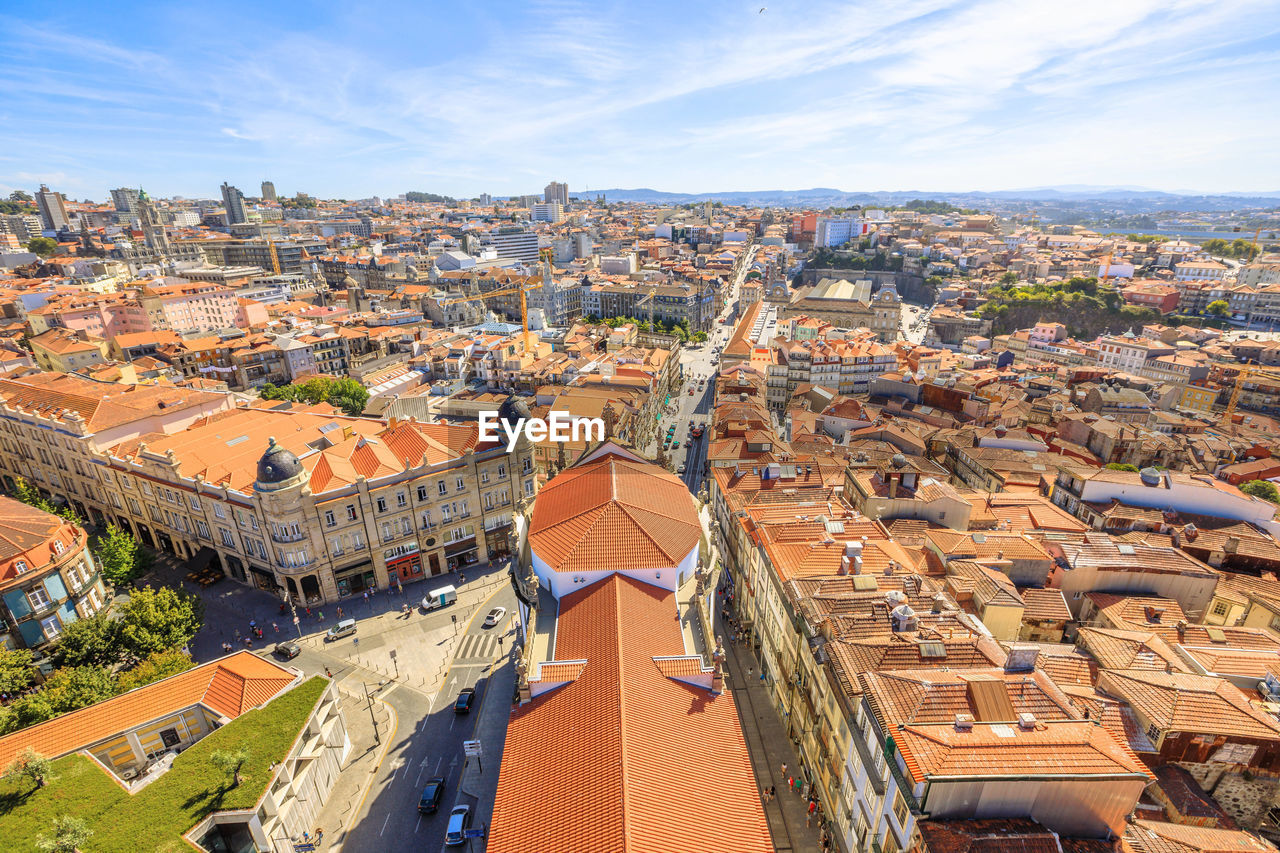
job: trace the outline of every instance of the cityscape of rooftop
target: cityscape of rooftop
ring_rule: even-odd
[[[614,4],[540,0],[528,4],[123,6],[71,2],[0,14],[0,796],[3,853],[463,853],[1280,853],[1280,169],[1274,156],[1280,15],[1274,2],[1001,2]]]

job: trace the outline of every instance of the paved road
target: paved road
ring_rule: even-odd
[[[501,586],[484,606],[477,608],[469,623],[460,626],[457,652],[440,690],[432,696],[398,685],[382,696],[397,712],[400,722],[387,757],[377,774],[358,820],[341,845],[346,853],[365,851],[418,851],[442,849],[449,810],[458,802],[476,806],[474,799],[459,792],[464,760],[462,742],[471,739],[481,703],[489,701],[510,702],[510,696],[486,696],[488,677],[493,661],[510,648],[515,636],[512,622],[516,601],[510,585]],[[435,774],[445,778],[448,786],[439,811],[433,815],[418,815],[417,806],[424,783]],[[453,702],[463,687],[475,687],[478,702],[469,715],[454,714]],[[508,608],[503,624],[494,628],[483,627],[484,616],[493,605]]]

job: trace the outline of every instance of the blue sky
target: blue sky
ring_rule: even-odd
[[[63,2],[0,8],[0,191],[45,182],[75,198],[106,198],[110,187],[139,184],[158,196],[213,197],[224,179],[255,195],[260,180],[272,178],[280,192],[354,198],[417,189],[463,196],[538,192],[549,179],[567,180],[573,191],[640,186],[683,192],[828,186],[848,190],[939,190],[1000,189],[1075,183],[1216,191],[1280,191],[1280,2],[1214,0],[1096,0],[992,2],[653,2],[297,3],[120,4]]]

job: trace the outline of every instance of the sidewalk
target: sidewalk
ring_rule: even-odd
[[[820,851],[818,821],[814,819],[812,827],[806,826],[807,799],[786,790],[786,782],[780,767],[785,761],[789,777],[801,771],[801,762],[794,746],[768,695],[768,688],[759,680],[760,664],[747,648],[726,642],[727,677],[739,714],[742,729],[759,786],[766,789],[771,785],[777,789],[777,798],[764,807],[776,851],[791,851],[807,853]],[[748,666],[752,669],[751,677],[746,676]]]
[[[375,699],[373,708],[382,742],[376,743],[367,703],[363,696],[358,697],[344,690],[341,708],[352,747],[347,765],[340,772],[336,783],[317,820],[318,828],[323,830],[323,839],[316,851],[328,850],[345,838],[348,822],[358,813],[370,783],[379,767],[390,744],[394,713],[389,706]]]
[[[484,693],[481,711],[472,738],[481,741],[483,753],[480,761],[469,759],[461,780],[461,790],[476,799],[473,825],[488,828],[492,822],[492,811],[497,789],[499,771],[515,687],[515,669],[512,659],[512,652],[508,652],[493,664]],[[474,853],[484,853],[487,843],[487,838],[478,839]]]

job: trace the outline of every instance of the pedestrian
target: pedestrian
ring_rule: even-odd
[[[793,780],[793,790],[796,794],[800,793],[802,782],[801,778],[797,777]]]
[[[244,643],[247,649],[252,649],[252,637],[247,634],[244,638]]]
[[[340,605],[337,608],[337,616],[340,621],[343,617],[343,609]]]
[[[807,810],[809,815],[814,815],[817,809],[817,805],[816,801],[811,800]]]
[[[812,812],[806,812],[806,826],[811,828],[813,815]]]
[[[363,595],[364,601],[367,603],[369,599],[369,592],[365,591]]]
[[[277,623],[273,621],[272,626],[273,630],[275,633],[279,633],[279,628]]]
[[[770,802],[776,798],[776,788],[774,785],[770,785],[768,791],[768,797]]]
[[[785,779],[787,775],[788,766],[784,761],[781,765],[781,774]]]
[[[324,615],[322,610],[318,611],[318,621],[324,622]]]
[[[256,626],[256,621],[251,619],[249,623],[250,630],[252,631]]]
[[[317,846],[321,843],[323,839],[324,833],[323,829],[317,828],[315,831],[315,842]]]
[[[332,678],[332,673],[329,667],[327,665],[325,668],[325,673],[327,677]]]
[[[241,636],[240,632],[238,628],[237,627],[234,631],[236,641],[239,641]]]
[[[312,614],[311,609],[308,605],[305,609],[308,618],[311,618]]]
[[[750,679],[754,674],[754,668],[752,667],[748,667],[747,674],[748,679]]]

